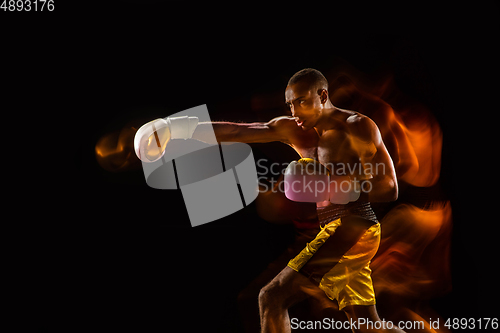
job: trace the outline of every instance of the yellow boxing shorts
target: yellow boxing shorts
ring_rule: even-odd
[[[314,256],[334,233],[337,228],[341,225],[341,219],[337,219],[323,226],[314,240],[307,244],[305,248],[293,259],[289,261],[288,266],[294,270],[302,273],[312,279],[325,293],[332,300],[337,299],[340,310],[349,305],[373,305],[376,303],[374,290],[371,278],[371,270],[369,266],[371,260],[377,252],[380,242],[380,224],[376,223],[369,227],[354,246],[349,249],[340,259],[336,264],[333,260],[322,260],[313,267],[324,266],[319,270],[327,273],[314,279],[313,279],[311,273],[304,274],[301,270],[307,263],[314,260]],[[323,258],[326,258],[323,252]]]

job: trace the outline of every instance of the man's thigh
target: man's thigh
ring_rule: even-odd
[[[322,277],[332,269],[337,264],[344,254],[356,244],[367,230],[367,229],[375,223],[362,218],[349,216],[341,219],[342,221],[341,225],[335,229],[335,231],[316,252],[300,270],[301,274],[308,277],[312,282],[318,285]]]

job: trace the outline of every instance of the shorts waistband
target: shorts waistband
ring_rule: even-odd
[[[361,202],[357,201],[355,202],[351,202],[345,205],[336,204],[332,204],[325,207],[317,208],[317,213],[319,221],[321,226],[323,226],[330,222],[343,217],[351,215],[358,216],[363,218],[374,222],[378,222],[377,218],[369,202],[365,201]]]

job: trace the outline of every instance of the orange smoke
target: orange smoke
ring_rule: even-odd
[[[392,76],[382,79],[381,82],[371,83],[359,78],[354,74],[341,73],[336,75],[330,82],[331,89],[330,96],[332,103],[338,107],[357,111],[370,117],[379,127],[383,140],[393,160],[398,179],[414,186],[427,187],[434,185],[439,178],[441,163],[442,135],[438,122],[427,107],[403,94],[394,84]]]
[[[96,159],[101,167],[108,171],[115,172],[127,171],[141,167],[140,161],[135,154],[134,149],[134,136],[137,131],[136,127],[126,126],[123,129],[106,134],[99,139],[95,147]]]
[[[378,253],[373,259],[371,265],[373,272],[372,276],[377,293],[388,293],[420,300],[433,298],[451,291],[451,279],[449,262],[450,257],[451,217],[451,207],[449,202],[435,202],[428,208],[424,209],[408,204],[402,204],[391,210],[382,220],[382,238]]]
[[[418,169],[416,173],[413,177],[406,180],[409,184],[421,187],[428,187],[434,185],[438,181],[440,174],[441,162],[442,134],[441,130],[435,118],[430,114],[426,108],[419,108],[416,110],[410,106],[407,110],[401,110],[403,115],[405,112],[412,113],[419,116],[407,117],[404,124],[405,132],[412,146],[418,161]]]

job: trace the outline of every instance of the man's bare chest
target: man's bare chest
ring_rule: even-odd
[[[308,157],[317,160],[325,166],[344,164],[345,166],[349,165],[359,163],[359,157],[352,144],[350,134],[345,131],[339,130],[330,130],[320,136],[314,131],[309,131],[306,135],[302,135],[295,137],[291,145],[299,153],[301,157]]]
[[[334,131],[332,130],[322,135],[318,141],[317,156],[318,161],[330,169],[334,166],[338,167],[342,165],[347,166],[353,166],[359,162],[359,157],[351,142],[351,138],[350,134],[343,131]]]

